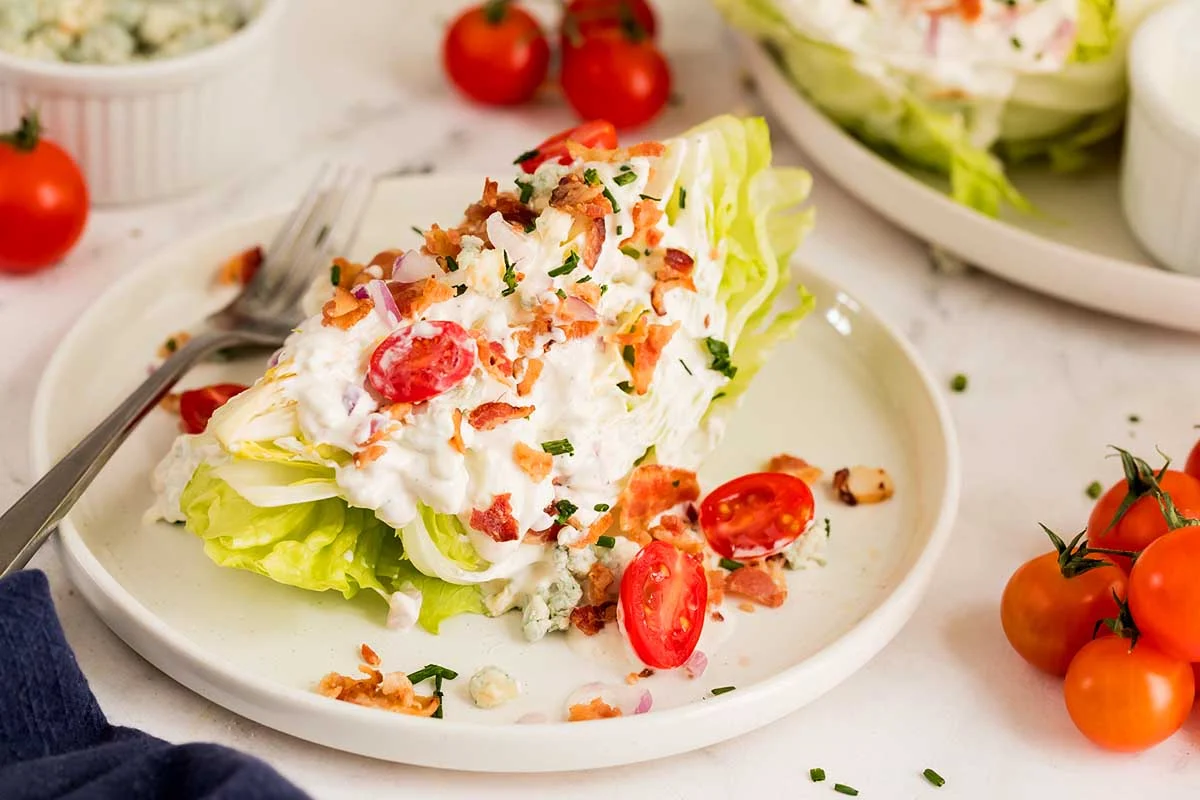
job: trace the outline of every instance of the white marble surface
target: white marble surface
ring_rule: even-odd
[[[842,281],[909,336],[939,377],[968,373],[970,391],[950,397],[964,456],[964,496],[955,535],[926,601],[899,637],[862,671],[813,705],[756,733],[687,756],[599,773],[528,776],[444,773],[350,757],[281,735],[230,714],[173,683],[113,636],[68,585],[53,547],[40,552],[33,565],[49,573],[68,638],[110,718],[175,741],[214,740],[261,756],[318,798],[369,797],[521,798],[570,791],[574,797],[829,797],[833,779],[857,786],[864,798],[1194,796],[1195,768],[1190,762],[1200,740],[1200,721],[1193,718],[1175,738],[1146,755],[1123,757],[1099,753],[1075,733],[1063,709],[1058,683],[1034,674],[1008,649],[997,620],[999,590],[1016,564],[1044,549],[1035,525],[1039,519],[1063,531],[1080,528],[1089,507],[1083,489],[1092,479],[1113,480],[1118,471],[1103,449],[1110,442],[1183,456],[1200,418],[1197,338],[1105,318],[1035,296],[978,273],[946,277],[931,270],[923,246],[874,216],[818,174],[815,195],[820,221],[801,256]],[[157,206],[97,212],[79,248],[62,267],[29,280],[0,280],[0,373],[5,400],[0,422],[0,502],[9,503],[29,484],[27,421],[41,367],[73,320],[110,281],[187,232],[279,207],[300,190],[322,158],[353,155],[380,173],[402,169],[496,170],[547,131],[567,126],[570,114],[554,96],[512,112],[483,111],[461,103],[443,85],[434,53],[436,32],[456,2],[294,0],[287,78],[280,85],[283,125],[264,125],[261,139],[270,152],[259,170],[200,194]],[[683,99],[646,133],[666,134],[721,111],[751,109],[712,12],[701,0],[664,1],[665,33]],[[788,143],[776,142],[779,162],[805,164],[804,155]],[[938,791],[920,779],[923,767],[939,769],[949,783]],[[824,766],[832,781],[813,786],[806,777],[809,766]],[[81,388],[104,375],[80,375]]]

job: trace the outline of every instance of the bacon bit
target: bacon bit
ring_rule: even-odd
[[[629,161],[632,157],[660,157],[665,151],[665,146],[662,142],[650,141],[639,143],[627,148],[607,149],[591,148],[574,141],[568,141],[566,145],[569,153],[574,159],[579,160],[606,163],[617,163]]]
[[[646,523],[655,516],[681,503],[697,500],[700,494],[696,473],[689,470],[657,464],[642,464],[634,469],[618,499],[621,529],[627,535],[631,532],[645,533]]]
[[[938,8],[928,10],[926,13],[933,18],[956,14],[968,23],[977,22],[982,16],[983,11],[982,0],[953,0],[949,4]]]
[[[178,415],[180,412],[180,405],[181,393],[168,393],[163,396],[158,405],[163,410],[169,413]]]
[[[501,402],[490,402],[479,405],[468,414],[468,423],[477,430],[484,431],[492,430],[509,421],[527,418],[534,412],[535,406],[523,406],[519,407]]]
[[[260,246],[254,246],[243,251],[226,260],[220,267],[217,274],[217,283],[224,286],[233,285],[247,285],[253,280],[264,260],[264,252]]]
[[[536,220],[537,214],[529,207],[521,202],[516,194],[509,192],[498,192],[498,182],[487,179],[484,185],[481,200],[466,208],[464,224],[458,229],[464,233],[469,232],[480,237],[490,244],[486,229],[486,220],[494,213],[499,212],[504,220],[522,230]]]
[[[630,686],[634,685],[641,679],[639,673],[635,672],[631,672],[626,675],[625,679],[625,683]]]
[[[595,562],[589,570],[587,585],[584,597],[586,603],[590,605],[598,605],[608,600],[609,590],[613,587],[614,575],[610,569],[600,562]]]
[[[559,326],[568,341],[578,339],[585,338],[594,334],[599,329],[599,322],[595,320],[578,320],[570,323],[564,326]]]
[[[530,394],[543,369],[544,365],[540,359],[534,358],[530,358],[525,361],[523,375],[517,387],[518,396],[524,397]]]
[[[725,582],[725,589],[730,594],[744,597],[762,605],[773,608],[781,606],[787,598],[788,589],[782,568],[777,560],[748,564],[730,573]]]
[[[659,524],[650,529],[650,536],[654,539],[666,542],[683,552],[693,554],[702,554],[707,546],[706,539],[693,528],[687,525],[683,518],[673,515],[665,515],[660,518]]]
[[[521,442],[514,444],[513,453],[513,459],[517,466],[535,483],[540,483],[548,477],[552,469],[553,463],[553,457],[549,454],[531,447]]]
[[[345,289],[339,286],[334,289],[334,296],[322,307],[323,325],[337,327],[343,330],[347,330],[368,315],[374,307],[372,302],[369,298],[359,299]]]
[[[397,402],[382,407],[380,411],[397,421],[401,421],[411,413],[414,407],[412,403]]]
[[[570,707],[568,713],[568,722],[576,722],[621,717],[622,713],[619,709],[611,706],[604,702],[601,698],[597,697],[586,704],[577,704]]]
[[[706,574],[708,585],[708,601],[709,605],[718,605],[723,602],[725,593],[725,577],[727,573],[723,570],[707,570]]]
[[[513,363],[506,355],[503,347],[500,343],[489,340],[483,332],[472,329],[469,333],[476,343],[480,363],[484,370],[497,380],[503,383],[507,383],[513,378]]]
[[[179,331],[168,337],[158,348],[156,353],[159,358],[165,359],[186,345],[191,340],[191,334],[186,331]]]
[[[437,257],[442,264],[447,256],[455,258],[461,253],[461,233],[455,229],[445,230],[435,223],[424,234],[424,243],[421,250],[425,254]]]
[[[412,282],[389,282],[387,286],[395,301],[398,311],[403,318],[416,318],[433,305],[455,297],[455,290],[448,285],[431,277]]]
[[[692,275],[695,264],[694,259],[684,251],[670,247],[664,252],[660,265],[656,268],[655,275],[656,282],[651,292],[651,303],[654,310],[660,317],[666,314],[665,301],[665,293],[673,289],[680,288],[695,292],[696,288]]]
[[[343,257],[335,257],[332,262],[333,266],[337,267],[338,271],[338,282],[336,285],[346,289],[350,289],[359,282],[365,268],[362,264],[352,262]]]
[[[737,608],[741,611],[745,613],[754,613],[756,609],[755,605],[752,603],[747,601],[743,601],[738,604]]]
[[[404,673],[400,672],[383,673],[366,665],[359,667],[369,677],[362,679],[356,679],[333,672],[326,675],[319,683],[317,691],[326,697],[353,704],[421,717],[431,717],[440,704],[438,698],[416,695],[413,686]]]
[[[591,270],[595,268],[606,238],[606,230],[604,218],[594,218],[590,226],[584,228],[584,238],[581,256],[581,262],[587,270]]]
[[[600,185],[591,185],[586,182],[580,173],[572,172],[563,176],[552,192],[549,202],[550,206],[576,216],[581,216],[593,219],[602,218],[613,212],[611,204],[604,194],[604,187]]]
[[[869,504],[882,502],[894,496],[895,486],[890,476],[884,469],[861,466],[839,469],[833,476],[833,487],[840,500],[848,505]]]
[[[493,496],[492,504],[486,510],[473,509],[470,518],[470,526],[474,529],[489,536],[498,542],[516,541],[519,537],[519,533],[516,520],[513,516],[510,500],[511,496],[510,492]]]
[[[514,339],[517,345],[519,355],[527,355],[535,349],[537,338],[543,335],[548,335],[553,329],[553,322],[552,311],[540,308],[535,313],[534,319],[526,325],[518,329],[514,335]]]
[[[389,249],[377,253],[368,263],[365,268],[360,268],[360,272],[353,278],[353,285],[367,284],[373,277],[372,273],[367,270],[371,267],[377,267],[379,271],[378,278],[387,281],[391,280],[396,262],[404,256],[404,251],[396,249]]]
[[[586,635],[592,636],[604,629],[606,623],[615,621],[616,615],[616,602],[609,601],[600,604],[590,605],[580,605],[573,609],[570,615],[570,623]]]
[[[536,531],[532,529],[528,530],[523,537],[523,541],[531,543],[538,543],[543,544],[556,543],[558,535],[561,530],[565,526],[554,521],[548,528]]]
[[[369,667],[379,667],[381,663],[381,660],[377,653],[367,644],[363,643],[360,649],[362,659]]]
[[[669,325],[648,324],[647,316],[640,316],[629,333],[613,335],[612,340],[621,347],[629,346],[633,348],[633,363],[628,365],[636,394],[642,395],[647,392],[652,381],[654,371],[665,347],[680,326],[680,321]]]
[[[449,440],[449,444],[454,450],[460,454],[464,454],[466,449],[461,434],[461,425],[463,417],[462,410],[455,408],[452,415],[453,421],[453,434]]]
[[[372,444],[367,447],[355,453],[353,457],[353,462],[356,468],[360,469],[379,458],[386,453],[386,448],[380,444]]]
[[[768,464],[767,471],[789,474],[802,480],[811,487],[815,485],[823,475],[823,471],[818,467],[812,465],[805,460],[785,453],[774,456]]]
[[[615,517],[612,512],[605,512],[594,521],[588,528],[585,535],[571,545],[574,548],[582,548],[595,543],[611,526]],[[574,516],[570,519],[574,520]]]
[[[710,615],[710,619],[717,622],[721,622],[725,621],[724,615],[719,611],[715,611]]]
[[[601,296],[601,291],[599,286],[593,282],[586,283],[577,283],[569,284],[565,290],[568,295],[576,297],[582,300],[594,308],[599,304]]]
[[[663,235],[656,227],[665,214],[655,201],[649,200],[640,200],[633,207],[631,213],[634,229],[632,234],[620,242],[621,247],[633,246],[640,249],[657,247]]]

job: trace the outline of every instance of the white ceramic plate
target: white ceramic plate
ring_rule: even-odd
[[[584,657],[560,635],[530,646],[519,634],[519,616],[453,618],[436,638],[420,630],[400,635],[384,628],[385,607],[375,597],[346,602],[338,594],[294,590],[249,573],[215,567],[203,554],[200,541],[181,527],[141,520],[150,503],[149,472],[168,447],[178,423],[162,411],[152,413],[59,528],[62,557],[75,584],[113,630],[144,657],[186,686],[229,709],[273,728],[332,747],[406,763],[467,770],[542,771],[589,768],[650,759],[706,746],[763,725],[806,704],[852,674],[890,640],[913,613],[951,530],[959,488],[958,455],[948,413],[912,350],[876,317],[823,276],[801,273],[819,299],[818,309],[765,368],[702,475],[705,486],[755,468],[776,452],[791,451],[829,469],[856,463],[886,466],[899,486],[895,499],[882,505],[851,508],[819,495],[818,514],[833,519],[827,568],[791,573],[791,598],[779,611],[727,612],[729,637],[699,680],[661,673],[638,684],[653,692],[652,713],[583,724],[513,724],[527,712],[543,712],[560,721],[568,694],[587,682],[620,683],[627,671]],[[280,215],[201,235],[164,253],[109,290],[79,322],[57,351],[42,380],[33,421],[33,448],[38,469],[43,471],[140,380],[160,341],[223,302],[212,286],[213,267],[229,254],[268,239]],[[313,685],[329,670],[354,673],[363,641],[377,649],[386,668],[409,671],[432,661],[457,669],[463,677],[448,684],[444,720],[415,719],[329,700],[312,693]],[[356,251],[367,256],[389,245],[416,243],[410,225],[457,218],[483,180],[430,176],[381,184]],[[527,687],[519,701],[489,712],[471,707],[466,678],[486,663],[502,665]],[[193,386],[222,378],[251,381],[263,366],[243,363],[205,365],[188,378]],[[711,687],[736,685],[734,693],[707,698]]]
[[[826,173],[878,213],[917,236],[999,276],[1039,292],[1105,312],[1163,326],[1200,332],[1200,277],[1171,272],[1154,265],[1128,229],[1121,210],[1118,178],[1119,166],[1115,157],[1080,175],[1061,175],[1042,168],[1016,169],[1011,176],[1016,186],[1039,209],[1039,215],[1012,215],[995,220],[955,203],[930,179],[908,172],[879,156],[830,121],[798,92],[778,65],[758,42],[744,35],[735,34],[746,67],[757,83],[760,95],[783,127]]]

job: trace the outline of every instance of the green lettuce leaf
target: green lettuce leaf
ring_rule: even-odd
[[[370,510],[349,507],[344,500],[335,497],[289,505],[262,507],[253,504],[217,475],[211,465],[200,465],[182,493],[181,506],[189,529],[203,539],[205,552],[217,565],[249,570],[284,584],[314,591],[337,590],[349,599],[365,588],[385,597],[411,584],[423,593],[419,623],[434,634],[444,619],[460,613],[485,613],[478,587],[453,585],[421,574],[405,557],[395,530],[378,520]]]

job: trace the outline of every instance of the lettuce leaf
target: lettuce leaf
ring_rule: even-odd
[[[478,587],[453,585],[421,574],[405,556],[397,533],[368,510],[350,507],[338,497],[271,507],[256,506],[220,478],[209,464],[200,465],[183,491],[180,504],[190,530],[203,539],[205,552],[217,565],[248,570],[287,585],[315,591],[337,590],[349,599],[362,590],[373,591],[386,599],[393,592],[411,584],[423,594],[419,624],[435,634],[444,619],[460,613],[485,613]]]

